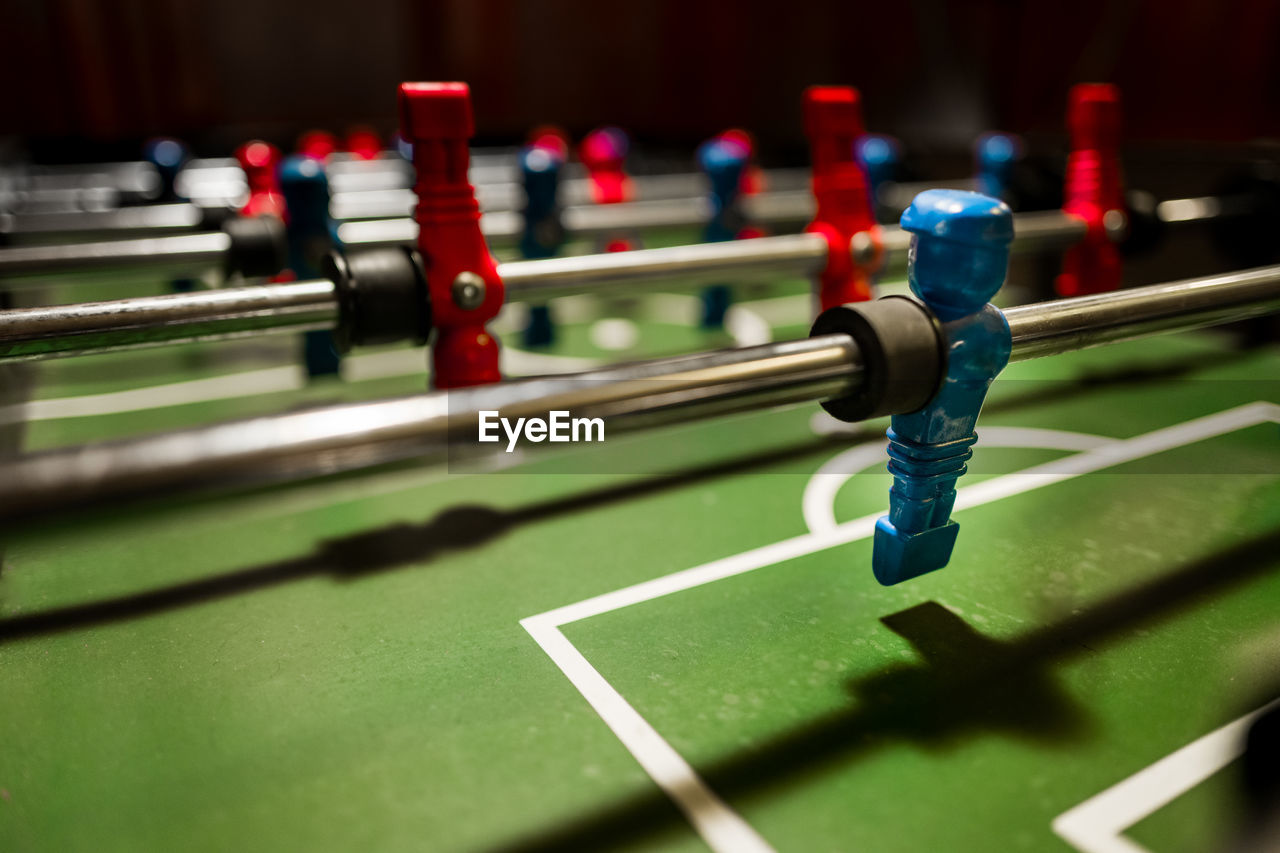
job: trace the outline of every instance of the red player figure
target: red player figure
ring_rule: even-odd
[[[627,134],[618,127],[603,127],[592,131],[583,139],[579,147],[579,157],[590,178],[593,201],[598,204],[611,204],[634,200],[634,184],[625,170],[625,161],[630,144]],[[608,240],[603,247],[606,252],[626,251],[635,248],[633,241],[619,237]]]
[[[274,145],[254,139],[238,148],[235,155],[245,175],[249,193],[248,201],[240,210],[241,215],[248,217],[269,216],[283,219],[285,214],[284,200],[280,192],[277,170],[281,154]]]
[[[805,127],[810,144],[812,164],[812,189],[817,207],[815,218],[805,231],[821,234],[829,244],[828,263],[819,276],[821,310],[850,302],[865,301],[872,298],[872,278],[882,259],[882,243],[872,209],[865,174],[854,158],[854,141],[864,133],[858,91],[851,87],[815,86],[806,90],[804,97]],[[866,234],[865,261],[854,261],[854,237],[859,234]]]
[[[361,125],[349,129],[345,141],[345,150],[360,160],[374,160],[382,153],[382,141],[376,131],[369,127]]]
[[[1083,219],[1087,228],[1085,239],[1065,252],[1062,272],[1056,280],[1056,293],[1065,297],[1116,290],[1121,284],[1122,262],[1115,239],[1125,228],[1125,206],[1119,158],[1120,96],[1117,87],[1109,84],[1078,84],[1070,92],[1067,119],[1071,142],[1065,181],[1063,212]]]
[[[634,196],[633,185],[625,170],[625,161],[629,148],[629,141],[624,131],[615,127],[603,127],[589,133],[579,146],[579,156],[589,175],[591,182],[594,201],[599,204],[609,204],[630,201]]]
[[[755,160],[755,145],[753,136],[746,130],[738,128],[733,128],[720,133],[719,137],[742,146],[747,151],[748,165],[742,174],[740,192],[743,196],[759,194],[767,189],[767,179],[764,172]]]
[[[319,160],[323,162],[330,156],[338,150],[338,140],[333,134],[322,130],[311,130],[306,132],[298,139],[297,146],[298,153],[304,156]]]
[[[548,124],[536,126],[528,135],[528,144],[540,148],[545,148],[554,152],[563,159],[567,159],[569,154],[569,138],[567,132],[557,126]]]
[[[495,317],[504,301],[504,288],[480,228],[480,212],[473,187],[468,180],[469,153],[468,144],[475,130],[468,86],[462,83],[402,83],[399,92],[401,135],[412,144],[418,202],[413,215],[419,226],[418,246],[422,255],[436,333],[432,354],[434,386],[444,389],[499,381],[499,345],[484,326]]]

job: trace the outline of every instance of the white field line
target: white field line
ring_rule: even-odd
[[[1121,835],[1124,831],[1210,777],[1242,754],[1248,727],[1259,715],[1280,704],[1278,700],[1239,718],[1192,742],[1058,816],[1051,825],[1058,835],[1084,853],[1149,853],[1148,849]]]
[[[544,625],[538,631],[526,624],[527,628],[541,646],[637,760],[645,771],[676,805],[708,844],[716,851],[733,851],[737,853],[771,853],[772,848],[747,822],[720,799],[677,752],[599,673],[554,625]]]
[[[693,827],[716,853],[769,849],[767,843],[752,831],[760,847],[743,847],[749,825],[722,801],[644,718],[596,670],[560,631],[564,625],[868,537],[873,533],[877,513],[623,588],[525,618],[519,622],[564,673],[654,781],[686,815]],[[955,506],[956,512],[981,505],[1269,421],[1280,423],[1280,405],[1256,402],[1127,439],[1101,440],[1102,444],[1056,460],[959,489]]]

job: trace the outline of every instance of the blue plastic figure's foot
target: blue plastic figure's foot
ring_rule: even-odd
[[[332,336],[328,331],[311,331],[304,334],[304,363],[309,378],[338,375],[341,358],[333,343]]]
[[[188,278],[181,278],[179,279],[174,279],[169,282],[169,288],[172,293],[188,293],[193,292],[196,288],[196,280]]]
[[[702,294],[703,312],[701,320],[701,327],[705,330],[718,330],[724,327],[725,319],[731,300],[730,287],[723,285],[715,285],[705,289]]]
[[[528,323],[522,334],[522,340],[525,347],[530,348],[550,347],[555,342],[555,327],[548,305],[535,305],[530,307]]]
[[[879,583],[888,586],[943,568],[949,560],[957,537],[959,526],[957,522],[951,521],[940,527],[927,529],[916,534],[903,534],[892,525],[887,517],[882,517],[876,524],[873,546],[873,572]]]

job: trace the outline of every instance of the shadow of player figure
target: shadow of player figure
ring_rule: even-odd
[[[847,688],[858,704],[861,729],[879,736],[897,736],[935,747],[954,745],[974,731],[995,731],[1042,743],[1074,740],[1088,733],[1089,726],[1083,711],[1036,660],[1026,655],[1018,643],[1006,643],[983,636],[958,616],[935,601],[929,601],[880,619],[883,624],[911,644],[924,660],[917,665],[897,665],[850,683]]]

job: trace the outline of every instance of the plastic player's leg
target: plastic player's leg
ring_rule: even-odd
[[[729,287],[725,285],[715,285],[705,289],[702,294],[702,303],[703,309],[701,321],[701,328],[708,330],[718,330],[724,327],[725,320],[731,301],[731,292]]]
[[[889,520],[895,529],[905,534],[915,534],[932,526],[936,517],[937,491],[935,484],[926,480],[896,478],[890,493],[890,505]]]
[[[308,377],[338,376],[341,360],[330,332],[322,330],[305,332],[303,343],[305,367]]]
[[[549,305],[535,305],[530,307],[528,323],[522,334],[522,340],[525,347],[532,348],[546,348],[554,344],[555,338],[555,326]]]
[[[937,485],[934,501],[934,516],[930,523],[935,526],[946,523],[950,518],[956,498],[956,491],[955,486],[956,478],[951,478]]]

